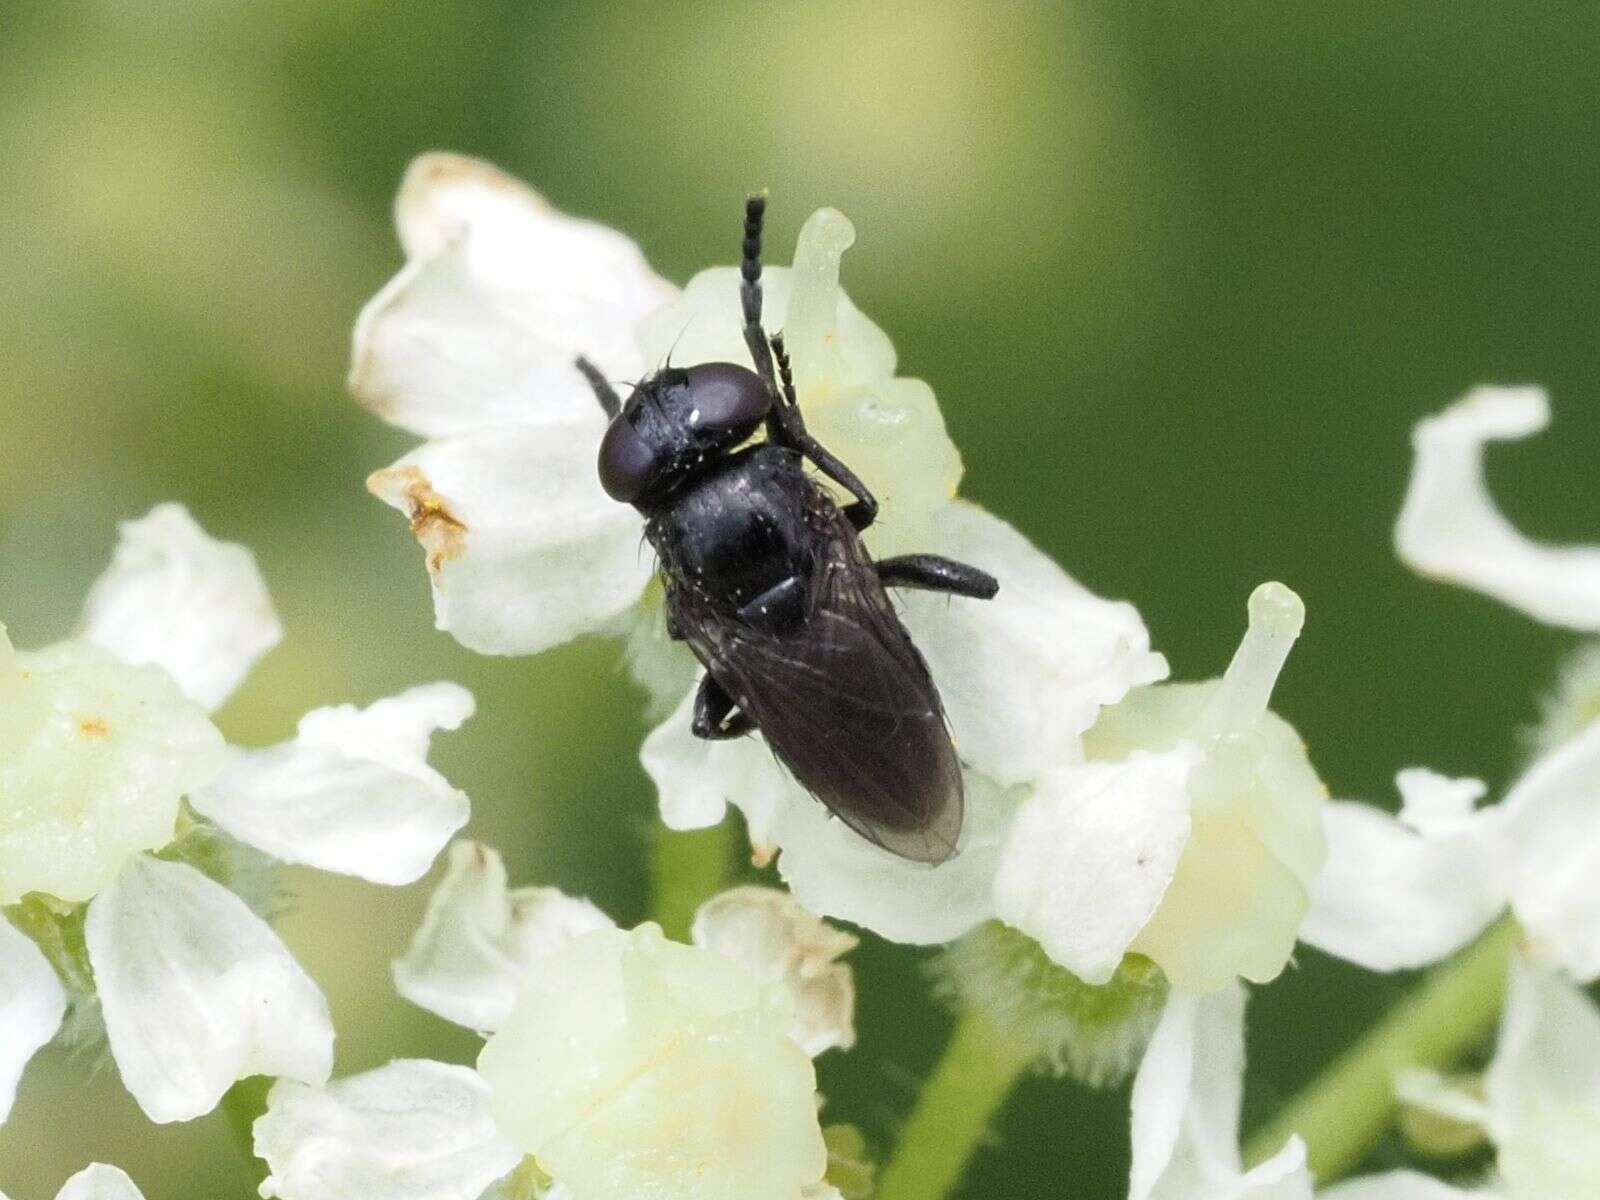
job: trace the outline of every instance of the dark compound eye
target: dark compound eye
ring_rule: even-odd
[[[657,454],[623,414],[612,420],[601,442],[598,457],[599,478],[604,489],[613,499],[626,503],[636,500],[653,479],[658,467]]]
[[[742,437],[753,431],[769,412],[771,396],[758,375],[747,368],[730,363],[709,363],[690,367],[685,372],[691,407],[690,424],[695,431],[735,433]]]

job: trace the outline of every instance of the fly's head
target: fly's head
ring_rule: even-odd
[[[648,514],[656,510],[709,463],[748,439],[765,419],[773,402],[769,390],[755,371],[730,363],[709,363],[686,368],[667,367],[640,382],[612,420],[599,448],[598,467],[601,482],[607,494]]]

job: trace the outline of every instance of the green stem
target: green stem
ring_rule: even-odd
[[[1456,958],[1432,971],[1423,982],[1350,1048],[1331,1063],[1274,1120],[1250,1137],[1244,1153],[1251,1166],[1275,1154],[1293,1133],[1307,1142],[1310,1167],[1319,1185],[1325,1185],[1355,1168],[1392,1122],[1397,1106],[1393,1083],[1396,1072],[1412,1067],[1449,1068],[1491,1032],[1501,1009],[1510,953],[1519,931],[1508,916]]]
[[[959,1182],[967,1163],[986,1137],[993,1119],[1033,1056],[1002,1036],[983,1013],[971,1008],[962,1015],[940,1061],[925,1084],[889,1162],[879,1177],[875,1200],[943,1200]]]
[[[657,828],[652,858],[652,908],[654,917],[670,939],[687,941],[695,910],[709,897],[729,884],[734,873],[734,857],[738,825],[731,819],[726,818],[716,827],[690,831],[676,831],[661,827]]]

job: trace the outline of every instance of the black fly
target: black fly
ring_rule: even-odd
[[[906,859],[939,864],[954,855],[962,822],[963,781],[937,688],[886,594],[886,587],[922,588],[986,600],[997,593],[997,581],[981,570],[932,554],[905,555],[873,563],[859,536],[877,517],[878,502],[851,470],[806,432],[781,334],[768,338],[761,324],[761,237],[765,198],[747,200],[741,272],[744,334],[756,370],[727,362],[663,369],[640,382],[624,403],[591,362],[576,361],[611,421],[599,450],[599,475],[607,493],[641,511],[664,576],[668,633],[687,642],[706,670],[695,703],[693,733],[718,740],[758,730],[799,782],[858,833]],[[807,460],[854,498],[843,509],[803,468]],[[764,425],[766,441],[742,446]]]

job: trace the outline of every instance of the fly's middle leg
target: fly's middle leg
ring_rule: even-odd
[[[736,710],[732,698],[709,674],[702,678],[695,699],[691,730],[695,736],[707,740],[724,740],[742,736],[756,729],[754,721],[745,713]]]
[[[876,564],[880,580],[886,587],[910,588],[933,591],[979,599],[990,599],[998,592],[998,582],[993,576],[978,568],[935,554],[911,554],[881,560]]]

